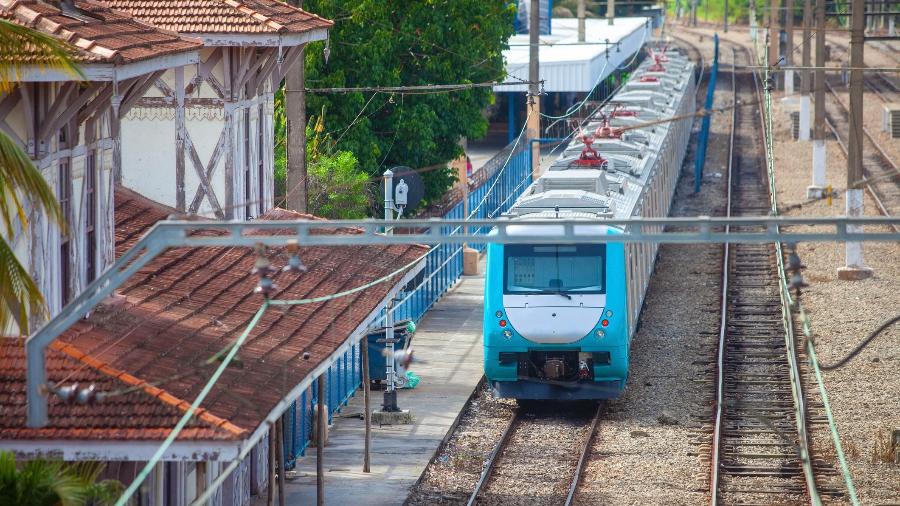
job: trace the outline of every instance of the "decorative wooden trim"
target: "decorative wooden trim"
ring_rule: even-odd
[[[33,113],[34,112],[31,94],[36,86],[30,83],[22,83],[19,88],[20,95],[25,119],[25,127],[26,131],[25,148],[28,155],[32,158],[36,158],[36,138],[37,134],[36,119]]]
[[[211,77],[214,79],[212,71],[222,58],[222,49],[216,48],[210,55],[205,62],[200,63],[198,73],[185,88],[185,94],[189,95],[195,91],[193,90],[204,81],[209,81]],[[222,98],[224,98],[221,87],[216,80],[216,86],[211,85],[212,89]]]
[[[185,104],[184,67],[177,67],[175,70],[175,93],[176,105],[175,112],[176,134],[175,140],[176,154],[176,209],[183,212],[185,208],[185,131]]]
[[[154,86],[167,97],[174,98],[175,94],[174,90],[160,77],[155,80]],[[183,68],[182,66],[178,68]]]
[[[128,92],[119,109],[119,117],[123,118],[127,113],[131,109],[142,99],[144,94],[154,85],[155,81],[161,77],[165,72],[165,70],[161,70],[145,76],[142,80],[139,80]]]
[[[210,159],[207,164],[205,173],[208,180],[211,178],[220,160],[225,148],[226,131],[223,129],[220,134],[219,138]],[[188,212],[193,214],[197,212],[205,195],[205,191],[203,185],[199,185],[195,192],[193,200],[188,209]]]
[[[201,160],[187,131],[185,130],[185,135],[184,142],[186,146],[192,162],[195,171],[200,180],[200,184],[208,199],[215,213],[218,218],[225,218],[225,214],[213,190],[211,183],[207,177]],[[227,182],[225,187],[228,188]]]
[[[225,165],[224,169],[225,185],[225,199],[226,215],[229,219],[234,217],[234,182],[234,111],[230,104],[226,104],[225,109],[224,129],[226,138],[225,141]],[[232,83],[233,72],[232,71],[232,48],[223,48],[224,64],[225,97],[232,101],[235,98],[233,94]]]

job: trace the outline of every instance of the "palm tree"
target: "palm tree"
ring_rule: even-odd
[[[46,308],[42,294],[24,266],[17,259],[10,243],[15,231],[14,224],[18,221],[23,230],[28,229],[27,210],[32,209],[45,212],[53,222],[64,228],[64,217],[53,192],[41,174],[18,144],[0,130],[0,220],[7,233],[0,235],[0,334],[10,328],[12,321],[16,323],[21,334],[28,335],[28,315],[45,314]],[[25,65],[65,71],[76,77],[83,76],[75,65],[71,49],[62,41],[7,20],[0,19],[0,93],[6,94],[13,90]]]
[[[103,466],[94,462],[81,462],[73,464],[39,459],[28,461],[18,467],[12,452],[0,452],[0,504],[23,506],[59,506],[112,505],[122,493],[122,484],[114,480],[98,481],[103,470]]]

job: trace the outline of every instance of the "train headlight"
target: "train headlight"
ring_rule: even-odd
[[[600,329],[597,329],[595,333],[598,338],[602,338],[606,335],[605,334],[604,330]]]
[[[508,339],[511,339],[512,335],[512,332],[509,330],[504,330],[503,333],[504,337]]]
[[[607,310],[605,314],[607,318],[611,318],[613,315],[613,311],[609,310]]]
[[[499,311],[496,311],[495,315],[497,318],[501,318],[503,316],[503,312],[498,310]]]

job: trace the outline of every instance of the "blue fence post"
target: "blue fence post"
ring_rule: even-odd
[[[704,105],[706,114],[703,116],[700,134],[695,161],[695,171],[694,192],[696,193],[700,191],[701,184],[705,161],[710,125],[710,111],[713,105],[713,100],[718,68],[718,36],[714,33],[714,57],[709,79],[705,105]]]

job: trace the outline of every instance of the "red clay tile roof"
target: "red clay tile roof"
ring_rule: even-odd
[[[128,12],[137,18],[157,26],[182,33],[201,34],[211,33],[224,34],[243,34],[266,33],[298,34],[321,28],[331,28],[333,22],[277,0],[110,0],[106,2],[112,7]]]
[[[136,20],[126,13],[118,12],[99,2],[84,0],[75,0],[75,5],[87,19],[80,19],[63,13],[60,8],[49,2],[37,0],[0,0],[0,16],[66,41],[73,49],[76,60],[81,63],[128,63],[155,57],[197,49],[202,46],[199,41],[189,39]],[[29,59],[27,55],[22,55],[23,60],[16,63],[44,63]]]
[[[98,404],[105,411],[102,422],[127,438],[155,439],[166,436],[158,427],[174,426],[174,414],[184,407],[183,400],[194,400],[216,366],[203,366],[204,361],[228,345],[242,332],[263,301],[260,295],[252,293],[258,278],[251,273],[255,259],[251,249],[244,247],[171,248],[145,266],[120,287],[120,299],[97,307],[87,320],[78,321],[53,344],[51,381],[64,376],[75,359],[89,365],[74,380],[84,383],[97,382],[101,391],[144,382],[159,388],[146,388],[110,406]],[[401,275],[390,281],[329,302],[289,307],[279,306],[268,310],[237,355],[238,361],[227,369],[203,405],[202,427],[218,426],[216,436],[239,439],[243,431],[253,431],[289,392],[346,340],[378,306]],[[300,256],[310,271],[299,274],[280,271],[272,277],[277,286],[276,299],[297,299],[326,295],[365,284],[386,275],[422,256],[428,249],[422,246],[315,247],[303,248]],[[159,219],[167,216],[172,210],[116,187],[117,255],[134,242]],[[0,409],[14,411],[18,417],[2,426],[0,437],[24,426],[23,383],[14,396],[0,394]],[[267,215],[267,219],[316,218],[277,209]],[[133,413],[166,408],[170,416],[140,417]],[[50,417],[56,428],[52,437],[62,437],[58,427],[59,407],[51,407]],[[85,430],[75,417],[63,421],[73,431]],[[274,251],[272,265],[280,267],[287,262]],[[17,379],[23,381],[21,367],[6,375]],[[204,439],[210,433],[198,432],[185,437]],[[331,233],[351,234],[359,231],[342,228]],[[51,437],[23,431],[35,437]]]
[[[52,395],[49,402],[49,426],[38,429],[26,428],[25,378],[25,355],[24,340],[17,338],[0,337],[0,439],[12,440],[45,439],[76,439],[109,440],[161,439],[166,437],[190,403],[168,396],[158,388],[147,385],[90,406],[66,403]],[[122,391],[143,383],[133,377],[107,366],[99,367],[82,353],[57,341],[47,351],[48,379],[52,382],[77,383],[83,386],[94,384],[99,391]],[[205,411],[190,422],[178,439],[232,439],[244,431]]]

